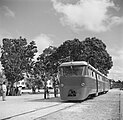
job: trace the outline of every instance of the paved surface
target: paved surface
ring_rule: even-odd
[[[88,100],[69,108],[53,114],[47,116],[41,117],[37,120],[123,120],[123,116],[122,118],[123,112],[123,107],[122,109],[123,103],[123,92],[118,90],[112,90],[105,94],[101,95],[92,99],[88,99]]]
[[[46,120],[92,120],[123,120],[123,116],[122,118],[123,112],[123,91],[117,90],[111,90],[106,94],[104,94],[97,97],[92,98],[94,99],[89,99],[84,101],[80,103],[72,102],[64,102],[59,99],[61,98],[54,98],[52,93],[50,96],[50,99],[44,100],[43,98],[43,94],[25,94],[21,96],[7,96],[7,101],[3,102],[5,101],[0,100],[0,120]]]

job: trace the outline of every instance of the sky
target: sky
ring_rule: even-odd
[[[57,47],[67,40],[74,40],[72,39],[77,38],[81,41],[85,40],[85,38],[90,37],[95,37],[101,40],[105,43],[107,47],[107,51],[112,57],[113,62],[113,66],[109,72],[109,78],[116,80],[120,80],[123,81],[123,0],[0,0],[0,44],[2,44],[2,38],[18,38],[21,36],[29,42],[33,40],[35,41],[38,48],[38,52],[37,56],[42,53],[45,48],[51,45]]]

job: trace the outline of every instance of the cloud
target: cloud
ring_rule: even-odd
[[[112,26],[117,25],[123,23],[123,17],[114,16],[110,13],[109,8],[111,8],[117,11],[119,10],[119,8],[115,6],[115,4],[110,0],[80,0],[74,4],[66,3],[66,4],[60,1],[56,0],[52,0],[54,9],[61,15],[60,20],[63,25],[68,25],[74,30],[81,30],[85,29],[91,31],[98,32],[105,31],[111,28]]]
[[[4,6],[0,7],[0,9],[1,13],[5,15],[6,16],[11,17],[15,17],[15,13],[6,6]]]
[[[38,56],[38,55],[42,53],[44,49],[52,45],[53,43],[53,42],[49,36],[45,34],[40,34],[40,35],[34,38],[34,42],[35,41],[37,46],[38,52],[36,55],[37,58]]]

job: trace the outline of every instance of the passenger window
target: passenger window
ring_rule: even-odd
[[[98,76],[98,81],[99,79],[99,74]]]
[[[96,78],[95,73],[95,71],[91,70],[92,75],[91,73],[92,77],[91,75],[92,78]]]
[[[89,67],[88,72],[89,70],[89,76],[92,77],[93,77],[93,72]]]
[[[84,71],[84,75],[89,75],[88,67],[86,66]]]
[[[89,76],[91,76],[91,71],[89,67],[88,70]]]
[[[102,81],[102,76],[100,76],[100,80]]]

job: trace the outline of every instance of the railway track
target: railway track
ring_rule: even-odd
[[[57,103],[59,104],[52,105],[45,107],[43,107],[29,111],[18,114],[11,116],[1,119],[0,120],[37,120],[48,115],[52,114],[56,112],[59,112],[60,111],[76,105],[78,103]]]

